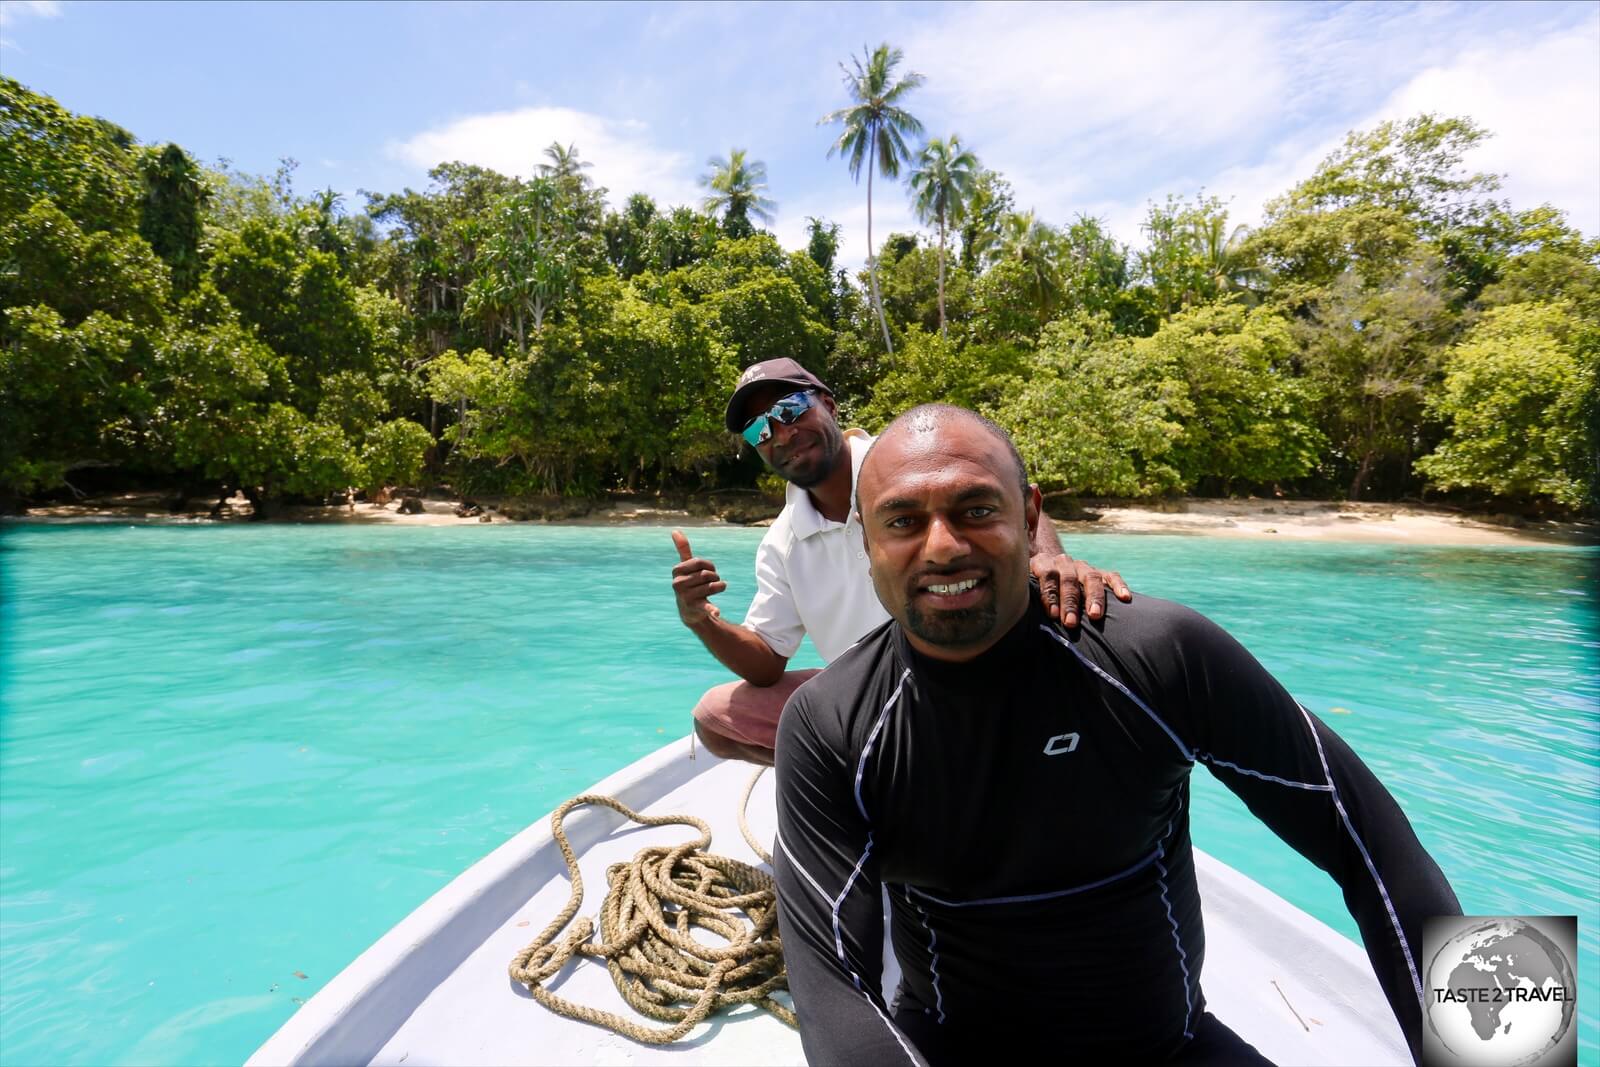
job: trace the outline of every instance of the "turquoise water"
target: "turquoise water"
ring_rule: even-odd
[[[0,1060],[7,1064],[237,1063],[362,949],[458,872],[569,795],[687,730],[689,706],[724,675],[676,620],[665,576],[676,557],[665,530],[504,526],[456,528],[20,526],[0,527]],[[1582,1059],[1597,1059],[1600,748],[1596,551],[1569,549],[1426,549],[1091,535],[1069,545],[1081,556],[1120,569],[1137,591],[1180,599],[1219,620],[1352,744],[1396,794],[1471,912],[1579,914]],[[1349,935],[1357,933],[1328,879],[1288,850],[1203,773],[1196,773],[1195,840]],[[736,617],[748,601],[757,530],[692,530],[695,551],[716,559],[731,587],[720,601]]]

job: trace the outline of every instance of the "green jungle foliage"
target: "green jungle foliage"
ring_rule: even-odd
[[[1012,187],[956,135],[923,140],[907,99],[923,81],[886,45],[844,67],[847,107],[826,117],[843,128],[834,149],[872,194],[907,195],[932,236],[889,234],[857,277],[838,268],[839,226],[810,218],[806,248],[787,251],[761,226],[772,219],[765,165],[738,147],[709,161],[702,204],[670,207],[596,187],[575,145],[551,145],[535,173],[521,178],[442,161],[425,189],[373,195],[351,210],[333,193],[297,194],[291,161],[270,178],[200,165],[178,145],[146,145],[109,121],[77,115],[13,80],[0,78],[0,496],[15,502],[88,478],[160,479],[198,497],[241,489],[261,503],[446,480],[469,492],[544,493],[756,485],[761,465],[721,426],[721,405],[745,365],[792,355],[832,384],[847,418],[874,430],[909,405],[938,399],[982,410],[1012,430],[1042,488],[1098,495],[1260,492],[1402,498],[1432,490],[1558,511],[1595,510],[1600,433],[1600,247],[1549,205],[1517,212],[1497,196],[1496,178],[1462,170],[1463,154],[1488,135],[1468,120],[1427,115],[1355,133],[1310,176],[1270,204],[1258,229],[1235,226],[1215,196],[1152,204],[1133,248],[1088,215],[1056,224],[1018,207]]]

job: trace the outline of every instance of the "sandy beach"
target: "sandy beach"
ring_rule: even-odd
[[[1085,505],[1087,513],[1099,516],[1091,521],[1056,521],[1064,539],[1076,532],[1186,534],[1261,540],[1301,540],[1431,545],[1510,545],[1536,543],[1594,544],[1600,541],[1600,523],[1523,519],[1507,515],[1471,515],[1444,508],[1384,503],[1234,499],[1187,499],[1163,505]]]
[[[1380,503],[1198,498],[1147,502],[1078,502],[1073,519],[1055,519],[1064,539],[1083,533],[1172,534],[1267,540],[1301,540],[1431,545],[1512,545],[1536,543],[1600,544],[1600,523],[1525,519],[1507,515],[1469,514],[1441,507]],[[217,519],[201,509],[172,515],[162,493],[120,493],[73,503],[31,508],[18,521],[56,523],[120,522],[201,524],[250,521],[251,508],[242,496],[235,496]],[[398,503],[282,507],[270,521],[281,523],[345,523],[414,526],[468,526],[512,523],[500,509],[508,503],[485,499],[481,515],[457,516],[457,500],[423,499],[421,514],[401,514]],[[631,500],[624,500],[553,521],[568,525],[636,525],[696,527],[736,525],[701,512]],[[1058,516],[1073,510],[1059,505],[1053,509]],[[747,525],[767,526],[769,519]]]

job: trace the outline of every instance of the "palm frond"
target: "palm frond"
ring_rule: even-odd
[[[885,93],[881,98],[885,104],[893,105],[904,95],[922,86],[926,80],[924,76],[916,72],[909,73]]]

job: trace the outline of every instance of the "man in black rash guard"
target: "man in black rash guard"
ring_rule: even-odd
[[[1189,771],[1201,762],[1282,838],[1337,879],[1414,1057],[1420,1053],[1421,997],[1417,955],[1424,918],[1461,912],[1454,893],[1389,794],[1353,752],[1221,629],[1190,609],[1154,598],[1108,603],[1104,618],[1067,633],[1048,619],[1029,590],[1027,544],[1040,502],[1004,432],[962,408],[926,407],[902,415],[878,440],[862,468],[856,501],[877,592],[892,617],[795,693],[780,720],[776,755],[779,830],[775,861],[784,949],[807,1059],[814,1064],[963,1063],[1026,1057],[1057,1062],[1266,1063],[1257,1051],[1207,1012],[1201,984],[1205,944],[1188,824]],[[889,893],[892,941],[903,975],[892,1007],[881,999],[882,887]]]

